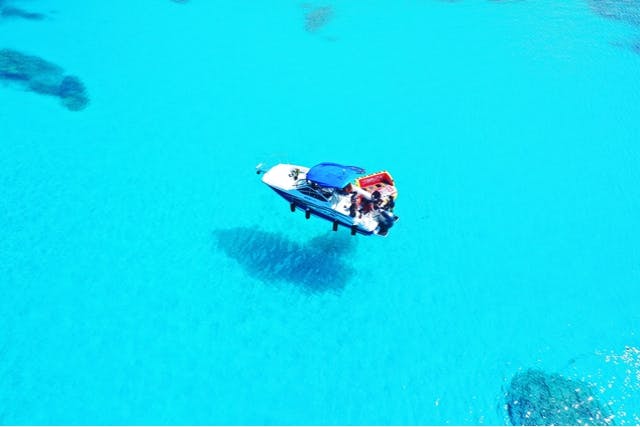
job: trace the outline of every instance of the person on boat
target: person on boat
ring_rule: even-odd
[[[372,199],[373,209],[378,209],[380,206],[382,201],[381,198],[381,193],[377,190],[372,193]]]
[[[365,215],[373,210],[373,202],[363,197],[361,201],[360,216]]]
[[[350,199],[351,203],[349,207],[349,215],[353,218],[355,218],[357,210],[357,197],[356,192],[352,193]]]
[[[394,197],[393,195],[389,195],[387,202],[384,207],[387,210],[391,212],[392,212],[395,206]]]
[[[341,190],[341,194],[342,194],[346,195],[351,193],[354,194],[352,187],[353,186],[349,183]]]
[[[353,218],[355,218],[356,217],[357,207],[355,200],[354,202],[353,200],[349,208],[349,216]]]

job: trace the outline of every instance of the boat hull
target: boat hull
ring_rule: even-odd
[[[361,227],[354,223],[353,219],[349,216],[343,215],[330,208],[321,209],[302,199],[294,196],[289,193],[276,188],[270,187],[275,192],[290,203],[293,203],[296,210],[300,210],[306,213],[308,211],[312,215],[332,222],[335,221],[340,225],[345,227],[351,230],[355,225],[355,232],[362,235],[370,235],[374,234],[374,230],[368,230]]]
[[[261,181],[290,203],[291,211],[300,210],[304,211],[308,219],[312,215],[332,222],[335,231],[338,224],[350,229],[352,234],[385,236],[398,217],[385,210],[373,208],[373,195],[355,185],[348,184],[343,188],[320,185],[306,176],[311,170],[306,167],[289,164],[277,164],[264,173]],[[321,178],[334,179],[330,176]]]

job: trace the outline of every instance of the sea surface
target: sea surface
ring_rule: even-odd
[[[514,375],[532,368],[584,382],[620,426],[640,423],[640,0],[404,1],[170,1],[0,0],[0,68],[0,424],[510,424],[504,395]],[[395,211],[401,218],[386,238],[351,236],[346,228],[333,234],[330,223],[289,211],[289,205],[259,181],[254,165],[286,162],[310,166],[326,160],[391,172],[400,191]],[[63,84],[64,76],[75,76],[74,85]]]

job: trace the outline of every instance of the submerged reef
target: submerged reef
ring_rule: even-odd
[[[309,32],[315,32],[327,24],[332,18],[334,14],[333,8],[329,6],[323,6],[315,7],[308,4],[303,4],[302,6],[305,11],[305,30]]]
[[[20,8],[11,5],[5,0],[0,0],[0,19],[20,18],[30,20],[41,20],[46,17],[43,13],[30,12]]]
[[[60,98],[63,105],[68,109],[72,111],[78,111],[84,109],[88,103],[88,99],[86,95],[86,90],[82,82],[75,76],[65,76],[58,89],[58,95]]]
[[[638,27],[640,27],[640,0],[585,0],[585,2],[593,12],[602,17]],[[628,49],[640,55],[640,41],[636,40],[629,42],[613,42],[612,45]],[[519,0],[491,0],[497,3],[512,3]],[[444,2],[455,3],[461,0],[439,0]]]
[[[605,18],[614,20],[638,27],[640,27],[640,0],[587,0],[590,7],[597,14]],[[613,45],[624,47],[629,49],[633,52],[640,54],[640,41],[636,40],[631,42],[613,43]]]
[[[640,26],[640,0],[587,0],[590,7],[598,14],[604,17],[628,23],[633,25]]]
[[[548,374],[538,370],[529,370],[515,374],[506,393],[506,406],[509,419],[512,425],[611,425],[613,416],[608,406],[601,404],[594,396],[588,384],[575,380],[568,379],[556,374]]]
[[[305,291],[311,293],[342,290],[353,274],[353,270],[345,260],[345,256],[353,250],[355,244],[353,237],[332,233],[319,236],[303,244],[291,240],[280,234],[242,227],[217,230],[212,233],[216,247],[229,257],[237,261],[249,275],[265,282],[286,282],[300,287]]]
[[[62,68],[36,56],[27,55],[11,49],[0,49],[0,79],[18,84],[31,91],[42,94],[56,96],[60,98],[62,104],[71,111],[78,111],[83,109],[88,105],[89,101],[84,84],[76,76],[66,76]]]

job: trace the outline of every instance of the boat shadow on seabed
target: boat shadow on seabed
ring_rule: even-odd
[[[294,285],[309,293],[331,292],[340,292],[351,278],[355,271],[345,260],[348,254],[354,251],[356,244],[352,236],[338,235],[330,232],[316,237],[303,244],[291,240],[279,233],[270,232],[243,227],[216,230],[212,232],[215,250],[220,250],[229,257],[237,261],[250,276],[268,283],[279,282],[286,282]]]

